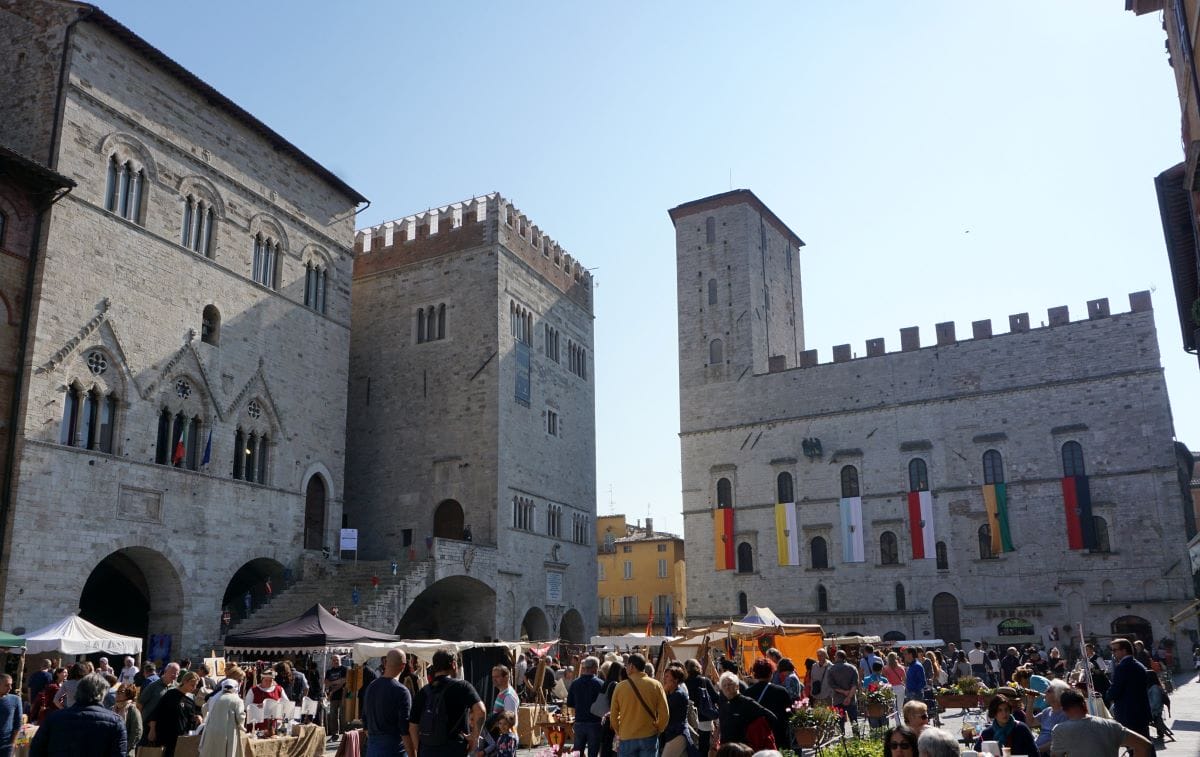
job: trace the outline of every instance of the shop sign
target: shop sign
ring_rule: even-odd
[[[1035,635],[1035,630],[1034,625],[1027,620],[1016,618],[1009,618],[1000,622],[998,626],[998,634],[1001,636],[1018,636]]]
[[[866,625],[864,618],[860,616],[846,616],[833,618],[828,621],[828,625],[835,626],[862,626]]]
[[[986,612],[987,619],[1010,618],[1042,618],[1042,611],[1040,608],[1022,608],[1018,609],[988,609]]]

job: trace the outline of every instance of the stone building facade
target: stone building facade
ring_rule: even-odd
[[[595,408],[591,274],[507,200],[493,193],[366,229],[357,233],[351,345],[346,510],[350,526],[359,529],[363,558],[405,560],[463,542],[460,575],[438,577],[398,620],[397,632],[408,637],[585,639],[596,627],[596,578],[593,539],[595,512]]]
[[[32,629],[76,611],[112,630],[160,638],[156,653],[192,653],[218,641],[221,605],[264,590],[265,578],[299,573],[306,546],[318,554],[336,532],[341,512],[354,210],[364,198],[261,122],[94,6],[54,0],[6,0],[0,4],[0,116],[10,148],[43,162],[79,185],[50,211],[42,231],[29,333],[12,501],[4,526],[0,626]]]
[[[901,351],[888,353],[883,339],[869,340],[861,357],[844,344],[833,348],[833,362],[821,364],[803,345],[797,237],[750,191],[738,190],[671,209],[677,242],[682,461],[689,617],[695,623],[741,615],[748,606],[768,605],[785,620],[821,623],[827,631],[963,641],[1068,643],[1081,623],[1086,635],[1130,634],[1155,642],[1168,637],[1190,645],[1196,622],[1172,630],[1167,620],[1188,604],[1192,588],[1169,402],[1161,368],[1149,292],[1131,294],[1129,313],[1110,313],[1107,299],[1088,302],[1086,317],[1073,322],[1066,306],[1049,309],[1046,327],[1031,327],[1028,313],[1010,316],[1008,333],[993,333],[991,321],[974,321],[970,338],[959,338],[953,323],[937,324],[935,344],[922,346],[917,327],[901,329]]]

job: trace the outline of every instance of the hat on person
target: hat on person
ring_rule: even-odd
[[[220,689],[227,691],[236,691],[239,685],[237,681],[229,678],[225,678],[220,684]]]
[[[266,668],[260,675],[260,677],[270,677],[274,678],[276,674],[274,668]]]

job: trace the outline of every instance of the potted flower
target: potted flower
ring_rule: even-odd
[[[793,709],[789,721],[797,746],[802,747],[811,747],[816,745],[822,733],[826,731],[830,726],[838,721],[838,717],[834,710],[826,706],[799,706]]]
[[[980,697],[985,690],[980,679],[970,676],[963,676],[958,679],[954,685],[937,689],[935,698],[940,709],[959,708],[966,709],[978,706]]]
[[[895,693],[889,684],[872,683],[868,686],[865,696],[867,715],[871,718],[880,718],[885,717],[891,705],[895,700]]]

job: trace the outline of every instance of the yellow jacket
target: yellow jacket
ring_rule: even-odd
[[[668,706],[664,689],[661,683],[632,668],[628,672],[629,677],[615,688],[610,705],[610,725],[621,740],[646,738],[657,736],[666,729],[669,717]],[[638,699],[638,692],[646,703],[644,708]],[[637,693],[633,692],[632,686],[637,686]],[[653,719],[649,713],[654,713]]]

